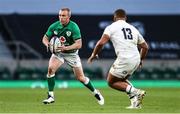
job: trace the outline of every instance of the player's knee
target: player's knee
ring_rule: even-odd
[[[77,79],[78,80],[81,82],[85,82],[85,78],[82,76],[78,76]]]
[[[113,84],[110,82],[108,82],[108,86],[111,87],[113,87]]]
[[[48,75],[50,75],[55,74],[55,70],[51,67],[49,67],[48,70]]]
[[[113,83],[109,80],[107,79],[108,86],[112,87],[113,85]]]

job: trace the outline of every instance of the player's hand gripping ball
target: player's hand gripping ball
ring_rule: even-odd
[[[50,48],[51,53],[56,53],[60,51],[59,49],[58,51],[58,46],[59,48],[62,44],[60,40],[57,36],[55,36],[51,38],[50,43],[49,50]]]

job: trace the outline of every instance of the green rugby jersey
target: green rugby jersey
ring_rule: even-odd
[[[56,21],[55,23],[51,24],[46,33],[46,37],[47,36],[49,40],[54,36],[56,36],[60,38],[60,37],[64,37],[66,40],[67,41],[63,44],[66,46],[73,45],[71,44],[75,43],[75,40],[80,39],[81,39],[81,35],[80,30],[78,26],[75,22],[71,21],[65,26],[62,25],[60,21]],[[75,50],[68,50],[70,51],[66,51],[65,53],[69,53],[77,51]]]

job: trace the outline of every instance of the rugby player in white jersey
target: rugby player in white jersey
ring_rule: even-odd
[[[148,51],[148,46],[146,42],[143,37],[135,27],[130,24],[126,22],[126,12],[122,9],[117,9],[114,13],[114,22],[110,25],[106,27],[102,36],[100,40],[97,42],[95,47],[91,55],[88,60],[88,63],[91,63],[98,55],[104,45],[110,40],[112,43],[116,53],[117,57],[110,69],[109,73],[107,78],[108,84],[110,87],[119,91],[126,92],[130,98],[131,104],[131,105],[126,108],[133,109],[141,108],[142,102],[142,100],[146,92],[143,90],[135,88],[128,80],[128,77],[132,75],[133,73],[138,67],[141,68],[146,55]],[[139,46],[139,51],[138,49]]]

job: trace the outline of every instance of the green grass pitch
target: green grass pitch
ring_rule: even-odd
[[[47,97],[46,93],[46,89],[39,89],[41,88],[35,89],[15,89],[17,88],[11,89],[1,88],[0,91],[0,113],[56,113],[110,113],[180,113],[180,89],[178,88],[143,88],[147,93],[143,101],[143,108],[141,109],[125,109],[125,107],[129,105],[129,101],[127,96],[123,93],[117,91],[110,88],[101,88],[100,90],[103,95],[105,99],[105,105],[101,106],[97,103],[95,98],[93,96],[90,91],[89,91],[85,88],[75,88],[59,89],[55,89],[55,103],[46,105],[42,103],[42,100]]]

